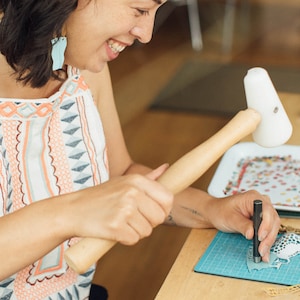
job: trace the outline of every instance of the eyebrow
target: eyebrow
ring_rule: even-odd
[[[160,5],[161,3],[162,5],[162,1],[160,0],[153,0],[154,2]]]

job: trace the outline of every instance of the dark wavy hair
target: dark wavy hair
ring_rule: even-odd
[[[17,77],[17,81],[22,82],[24,85],[29,84],[35,88],[44,86],[51,77],[58,79],[58,73],[52,71],[52,61],[51,54],[52,46],[51,42],[52,38],[61,36],[62,26],[72,11],[76,9],[79,0],[0,0],[0,11],[3,15],[0,25],[0,52],[5,56],[8,63],[14,70]]]

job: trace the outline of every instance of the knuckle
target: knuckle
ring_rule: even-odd
[[[123,194],[126,200],[127,199],[132,199],[132,200],[139,194],[139,190],[134,186],[130,184],[128,184],[123,192]]]
[[[123,220],[127,220],[133,216],[134,216],[134,215],[136,211],[136,206],[131,202],[126,202],[126,204],[125,202],[120,210],[120,212],[122,216]]]
[[[138,196],[137,192],[133,189],[130,188],[130,189],[126,191],[123,195],[122,199],[120,199],[119,206],[119,212],[121,216],[126,219],[131,216],[136,212],[138,205]]]
[[[119,219],[114,219],[114,220],[110,222],[109,228],[110,232],[114,233],[115,237],[115,239],[118,241],[119,240],[118,233],[123,226],[122,225],[123,223],[124,222]]]
[[[130,184],[135,186],[139,186],[141,182],[144,177],[142,175],[138,174],[132,174],[128,176]]]
[[[263,200],[262,198],[265,198],[265,196],[260,194],[258,191],[254,190],[250,190],[247,192],[249,197],[253,198],[257,198]]]

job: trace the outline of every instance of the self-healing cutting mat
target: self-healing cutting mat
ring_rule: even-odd
[[[291,258],[289,263],[281,265],[279,269],[271,268],[249,271],[247,265],[247,260],[246,260],[249,247],[252,245],[252,241],[247,240],[242,235],[238,234],[218,232],[204,254],[200,259],[194,269],[195,272],[205,273],[215,275],[264,282],[287,285],[295,285],[300,283],[300,254]]]

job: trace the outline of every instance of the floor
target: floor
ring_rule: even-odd
[[[232,29],[233,39],[223,40],[225,1],[217,0],[199,0],[199,9],[204,45],[202,52],[194,51],[191,46],[186,6],[172,7],[171,2],[160,12],[152,42],[148,45],[136,45],[124,51],[117,60],[110,64],[117,106],[129,150],[136,161],[155,167],[164,162],[173,162],[188,151],[205,140],[227,123],[228,117],[177,112],[155,111],[147,109],[154,98],[175,73],[180,66],[188,60],[225,61],[246,62],[254,65],[269,64],[300,67],[300,0],[246,0],[236,1],[234,25]],[[154,230],[152,236],[139,242],[137,245],[129,247],[117,245],[98,262],[97,271],[94,282],[107,287],[112,300],[153,300],[188,234],[190,229],[166,226],[162,225]],[[217,164],[216,162],[194,185],[198,188],[206,189]],[[226,29],[231,28],[227,23]]]

